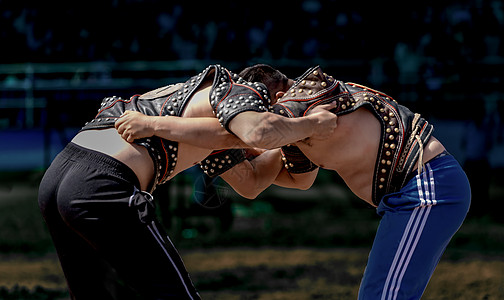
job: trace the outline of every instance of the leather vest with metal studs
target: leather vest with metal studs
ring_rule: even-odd
[[[210,92],[212,96],[211,102],[214,112],[218,116],[222,126],[226,127],[231,118],[241,112],[250,110],[257,111],[266,111],[266,105],[269,109],[267,97],[267,90],[262,86],[249,84],[219,65],[210,65],[204,70],[184,83],[180,83],[159,88],[143,95],[136,95],[127,100],[119,97],[108,97],[103,100],[100,108],[94,119],[86,123],[82,130],[113,128],[116,120],[127,110],[137,111],[150,116],[181,116],[189,100],[203,83],[213,79],[213,84]],[[159,185],[165,183],[174,171],[177,162],[178,142],[164,139],[155,136],[135,140],[136,144],[143,146],[147,149],[154,163],[156,173],[151,192]],[[237,101],[242,97],[246,97],[247,101]],[[216,106],[223,103],[222,108]],[[240,83],[235,84],[235,80]],[[258,100],[261,99],[261,105]]]
[[[214,81],[210,97],[211,104],[215,114],[222,126],[228,131],[232,133],[229,129],[229,122],[237,115],[242,112],[247,111],[265,112],[271,110],[271,101],[268,96],[269,92],[264,84],[256,82],[252,83],[244,80],[236,74],[231,73],[225,69],[221,69],[219,74],[215,75],[220,77]]]
[[[244,111],[266,112],[271,110],[271,101],[269,98],[269,92],[264,84],[255,82],[253,83],[245,81],[236,74],[230,73],[227,69],[223,69],[215,76],[220,76],[219,80],[215,80],[210,95],[210,103],[222,127],[231,133],[229,129],[229,124],[233,117]],[[246,159],[244,149],[228,149],[224,150],[215,151],[200,163],[201,168],[208,176],[213,177],[220,175]]]
[[[231,168],[247,159],[244,149],[228,149],[226,150],[218,150],[214,151],[208,156],[200,162],[200,166],[205,174],[212,178],[220,175],[231,169]]]
[[[381,124],[381,137],[374,172],[373,180],[372,201],[377,206],[384,195],[398,191],[404,186],[407,176],[414,167],[418,157],[423,153],[423,146],[429,141],[434,127],[418,114],[413,113],[407,108],[397,103],[394,99],[383,93],[358,84],[341,82],[324,73],[320,67],[316,66],[307,70],[295,83],[290,89],[273,107],[274,112],[289,117],[300,117],[305,115],[313,108],[318,105],[330,103],[336,100],[337,106],[331,111],[338,115],[342,115],[350,113],[361,107],[365,107],[374,114]]]

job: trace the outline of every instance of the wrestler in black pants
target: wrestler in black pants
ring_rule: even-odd
[[[50,232],[64,272],[72,299],[82,300],[97,299],[200,299],[177,251],[155,218],[154,206],[149,194],[138,191],[138,179],[131,169],[119,161],[109,156],[70,143],[54,160],[42,179],[39,190],[39,205]]]

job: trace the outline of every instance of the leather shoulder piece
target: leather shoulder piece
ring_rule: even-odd
[[[114,123],[121,115],[124,111],[129,110],[134,110],[137,105],[138,99],[138,94],[128,99],[123,99],[120,97],[115,96],[111,97],[106,97],[102,100],[101,105],[95,117],[90,121],[85,123],[85,124],[80,131],[92,129],[101,129],[114,127]]]
[[[373,101],[375,97],[387,98],[389,102],[394,100],[382,93],[363,87],[359,87],[358,91],[351,90],[352,86],[341,81],[337,80],[323,72],[319,65],[307,70],[295,83],[285,95],[274,105],[272,109],[275,113],[289,117],[300,117],[304,116],[312,109],[319,105],[330,103],[336,101],[336,107],[331,111],[338,115],[349,114],[364,105],[368,105],[370,109],[374,109]],[[355,96],[366,94],[365,93],[367,89],[371,97],[365,97],[359,98]]]
[[[297,146],[289,145],[281,147],[282,160],[283,160],[285,168],[291,173],[298,174],[310,172],[318,168],[319,167],[309,160]]]
[[[214,82],[211,91],[210,102],[216,116],[223,127],[230,132],[229,127],[229,123],[234,117],[240,113],[247,111],[265,112],[270,110],[270,105],[269,92],[264,84],[255,82],[253,83],[245,81],[236,74],[233,74],[224,68],[217,66],[217,70],[215,74]]]
[[[206,175],[212,177],[218,176],[229,170],[246,159],[246,157],[244,149],[229,149],[225,150],[220,150],[212,152],[209,156],[200,162],[200,166]]]
[[[337,99],[343,95],[347,95],[346,90],[341,86],[340,82],[336,80],[333,77],[326,75],[318,65],[307,70],[303,75],[299,77],[293,85],[273,107],[273,112],[289,117],[301,117],[307,114],[308,111],[318,105],[322,104],[326,104]]]

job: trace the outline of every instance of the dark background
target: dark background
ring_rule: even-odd
[[[209,64],[219,63],[236,72],[253,63],[268,63],[294,78],[313,65],[321,65],[325,72],[340,80],[357,82],[383,91],[411,109],[422,114],[436,126],[435,135],[461,163],[467,166],[469,175],[478,174],[473,181],[478,194],[486,194],[495,172],[504,167],[503,83],[504,47],[502,40],[504,25],[504,7],[502,1],[411,1],[396,7],[379,1],[361,3],[342,1],[298,0],[285,2],[259,1],[221,1],[194,3],[190,1],[111,1],[0,1],[0,40],[0,128],[2,144],[0,151],[0,170],[15,170],[44,169],[79,128],[94,115],[102,98],[113,95],[128,97],[168,84],[182,81],[199,72]]]
[[[10,1],[0,0],[0,198],[1,210],[0,253],[53,253],[52,245],[36,211],[36,188],[45,168],[84,123],[93,117],[103,97],[115,95],[125,97],[143,93],[163,85],[184,81],[209,65],[218,63],[235,72],[254,63],[266,63],[278,68],[291,78],[299,76],[309,67],[320,64],[324,71],[339,80],[357,82],[385,92],[401,103],[422,114],[435,126],[434,134],[466,169],[473,189],[473,205],[466,223],[449,246],[452,259],[464,256],[460,250],[503,256],[504,238],[502,234],[504,183],[504,71],[504,3],[496,0],[438,1],[409,1],[393,6],[382,1],[365,2],[308,0],[278,1],[218,1],[177,3],[173,1]],[[272,187],[253,201],[242,199],[220,181],[214,182],[220,200],[227,199],[221,209],[205,209],[198,205],[204,187],[208,186],[196,169],[190,169],[157,192],[160,200],[159,214],[181,249],[222,246],[329,247],[370,247],[379,219],[371,208],[351,194],[336,174],[322,170],[313,188],[305,193]],[[11,206],[15,193],[21,194],[18,206]],[[26,196],[16,186],[34,190]]]

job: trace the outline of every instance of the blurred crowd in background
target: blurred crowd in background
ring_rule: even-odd
[[[379,2],[370,2],[360,5],[345,1],[299,0],[278,3],[265,0],[247,1],[189,2],[178,3],[149,0],[73,1],[59,1],[51,5],[38,1],[5,1],[0,1],[0,37],[4,44],[0,58],[0,64],[44,62],[135,61],[141,60],[170,61],[187,59],[237,61],[244,62],[254,59],[263,61],[294,60],[306,61],[308,67],[311,61],[365,61],[368,68],[358,76],[379,87],[389,82],[409,83],[424,79],[427,90],[439,90],[444,80],[465,87],[475,81],[484,85],[499,75],[504,61],[504,44],[500,41],[504,28],[504,4],[501,0],[427,1],[414,1],[392,7]]]
[[[28,127],[64,117],[67,112],[59,104],[52,107],[50,101],[66,101],[74,99],[92,99],[91,106],[111,92],[101,86],[90,95],[93,86],[74,86],[77,92],[61,86],[73,84],[83,78],[100,80],[114,88],[110,80],[122,76],[107,67],[114,63],[146,61],[160,69],[156,62],[198,61],[243,67],[256,62],[265,62],[284,70],[295,69],[297,73],[286,73],[291,77],[301,74],[306,68],[319,64],[337,79],[362,83],[387,92],[403,103],[427,116],[472,121],[476,129],[466,131],[479,136],[492,127],[492,141],[502,142],[504,129],[503,81],[504,51],[504,5],[502,0],[412,1],[394,6],[375,1],[362,4],[333,0],[297,0],[278,2],[264,0],[242,1],[181,2],[148,0],[66,1],[53,2],[0,0],[0,38],[3,42],[0,57],[0,98],[43,98],[41,108],[48,108],[49,113],[28,123]],[[107,64],[98,75],[65,74],[57,73],[63,64],[90,62]],[[12,112],[14,106],[5,104],[12,111],[0,113],[0,127],[24,127],[26,115],[21,108],[18,115]],[[57,81],[60,76],[71,76],[71,81],[56,85],[57,92],[42,94],[41,90],[49,91],[52,85],[33,84],[38,75]],[[54,64],[54,75],[34,74],[29,64]],[[84,118],[67,117],[79,124],[88,119],[87,110],[83,108]],[[189,68],[180,78],[196,74]],[[146,73],[138,72],[124,75],[143,77]],[[132,81],[125,81],[120,87],[128,86]],[[129,90],[120,96],[131,96]],[[425,103],[436,103],[435,109]]]
[[[0,64],[35,63],[154,61],[196,60],[238,62],[259,61],[263,62],[294,61],[305,62],[305,69],[316,62],[328,66],[335,61],[342,63],[362,62],[365,68],[352,69],[354,74],[346,69],[341,76],[369,83],[374,87],[386,89],[397,84],[422,84],[413,87],[423,99],[445,87],[473,94],[495,89],[495,80],[502,81],[501,69],[504,64],[504,43],[500,40],[504,29],[504,3],[499,0],[429,1],[412,1],[396,6],[388,6],[381,2],[367,2],[361,6],[348,1],[326,0],[296,0],[285,2],[275,2],[264,0],[249,1],[185,2],[180,3],[149,0],[73,1],[58,1],[50,5],[40,1],[4,1],[0,2],[0,38],[3,42]],[[0,80],[8,80],[1,73]]]
[[[331,70],[330,74],[342,80],[358,81],[386,91],[391,89],[410,93],[400,99],[424,101],[433,98],[447,100],[446,90],[450,97],[458,101],[464,101],[463,108],[476,101],[483,104],[487,111],[502,110],[500,86],[503,80],[502,69],[504,65],[504,4],[502,0],[412,1],[396,6],[388,6],[381,2],[367,2],[361,5],[346,1],[328,0],[296,0],[285,2],[275,2],[264,0],[249,1],[183,2],[148,0],[72,1],[57,1],[49,5],[42,1],[23,1],[1,0],[0,5],[0,38],[3,42],[0,58],[0,64],[31,63],[157,61],[201,60],[212,62],[238,62],[241,68],[251,62],[266,62],[276,66],[284,66],[296,61],[303,69],[318,63]],[[7,86],[24,75],[0,73],[0,82]],[[95,76],[106,80],[114,75],[102,74]]]
[[[27,62],[65,62],[107,60],[143,60],[212,59],[245,60],[251,57],[267,59],[295,59],[320,58],[369,59],[394,56],[397,62],[412,56],[433,57],[440,63],[455,62],[464,64],[504,56],[504,46],[500,41],[504,28],[504,10],[502,1],[497,0],[433,1],[415,1],[395,7],[386,7],[382,2],[367,2],[362,7],[346,1],[298,0],[280,3],[263,0],[250,1],[184,2],[179,4],[149,0],[116,0],[112,1],[67,1],[51,5],[38,1],[1,1],[0,38],[5,42],[0,59],[0,63]]]

